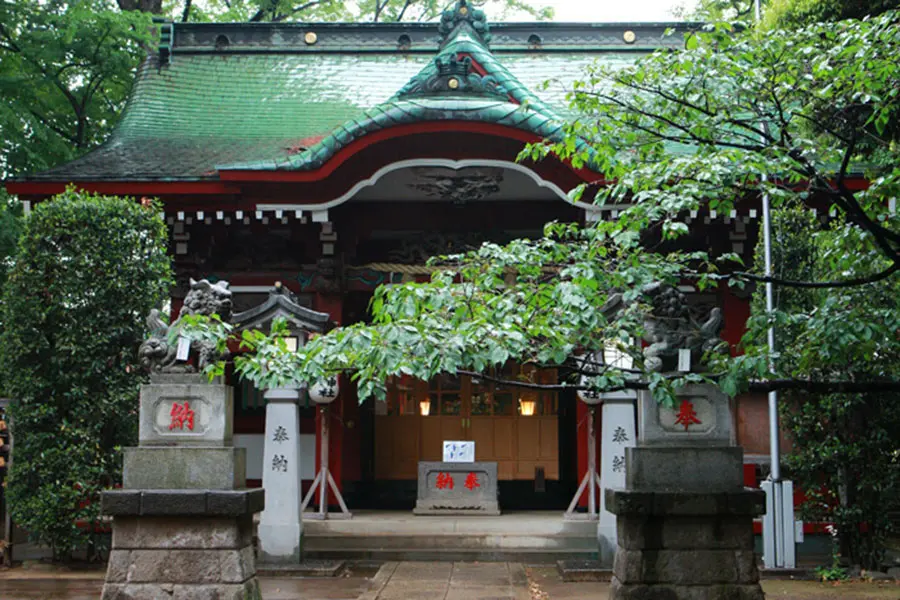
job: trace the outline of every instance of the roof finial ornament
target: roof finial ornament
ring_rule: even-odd
[[[434,69],[427,69],[415,76],[397,93],[396,97],[401,98],[429,96],[456,95],[467,95],[485,97],[491,97],[508,101],[508,91],[491,75],[482,76],[472,71],[472,58],[461,54],[452,54],[448,56],[439,56],[434,59]]]
[[[445,10],[442,14],[438,30],[443,41],[463,22],[468,23],[484,44],[489,44],[491,36],[489,32],[490,28],[483,10],[475,9],[469,2],[469,0],[458,0],[455,7]]]

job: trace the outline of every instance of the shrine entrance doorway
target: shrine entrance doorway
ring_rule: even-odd
[[[418,461],[441,461],[444,440],[470,440],[475,442],[475,457],[477,461],[498,462],[498,478],[502,481],[527,480],[559,480],[559,405],[556,393],[503,386],[466,376],[442,375],[428,382],[399,377],[389,383],[387,401],[375,415],[375,478],[379,480],[416,480]],[[518,377],[537,382],[556,383],[556,370],[541,370],[509,366],[503,378]]]

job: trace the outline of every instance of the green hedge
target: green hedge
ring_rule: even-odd
[[[74,550],[93,543],[99,516],[99,492],[121,480],[121,447],[136,443],[138,386],[142,377],[136,365],[136,350],[144,335],[146,314],[163,302],[172,283],[171,262],[166,252],[167,230],[159,204],[69,191],[38,205],[25,220],[16,258],[4,290],[0,339],[0,380],[5,394],[12,398],[14,454],[7,492],[13,519],[38,541],[49,546],[58,560],[69,558]]]

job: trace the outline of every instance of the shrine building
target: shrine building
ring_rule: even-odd
[[[600,181],[599,174],[550,158],[537,163],[516,161],[525,143],[556,137],[571,114],[565,98],[567,88],[590,64],[624,65],[659,48],[682,48],[688,23],[490,23],[462,0],[437,23],[161,23],[160,47],[144,61],[121,120],[105,144],[69,163],[7,182],[7,190],[33,205],[71,185],[105,194],[159,198],[164,204],[177,280],[172,309],[176,315],[191,278],[230,281],[236,313],[260,304],[277,281],[292,290],[306,307],[329,314],[332,323],[344,325],[367,319],[369,299],[378,285],[429,278],[428,256],[472,248],[483,242],[540,236],[547,221],[587,223],[616,217],[621,207],[572,203],[565,193],[580,183]],[[587,466],[587,407],[571,393],[528,392],[446,374],[431,381],[392,381],[386,402],[359,402],[352,384],[345,382],[332,410],[329,465],[350,509],[411,509],[416,499],[417,462],[441,459],[443,440],[475,440],[476,460],[497,462],[501,509],[566,509]],[[729,213],[702,211],[693,215],[685,246],[738,253],[750,262],[757,237],[759,206],[743,205]],[[265,403],[262,392],[235,379],[235,442],[247,448],[250,486],[262,480]],[[768,441],[766,397],[747,395],[734,399],[737,442],[744,447],[750,481],[767,470]],[[713,292],[687,294],[692,305],[724,308],[724,339],[736,345],[749,315],[749,297],[724,288]],[[308,486],[316,470],[316,411],[307,404],[301,412],[302,476]],[[536,372],[539,382],[557,382],[556,370]]]

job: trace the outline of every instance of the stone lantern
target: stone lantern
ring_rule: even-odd
[[[258,528],[260,561],[268,564],[298,564],[301,560],[302,545],[301,470],[299,407],[302,389],[292,387],[265,389],[266,411],[262,485],[266,491],[266,509],[262,512]],[[291,332],[286,341],[289,349],[295,351],[306,342],[311,334],[324,332],[328,327],[331,316],[302,306],[294,294],[278,281],[262,304],[234,315],[236,330],[257,329],[267,330],[276,318],[284,318]]]

